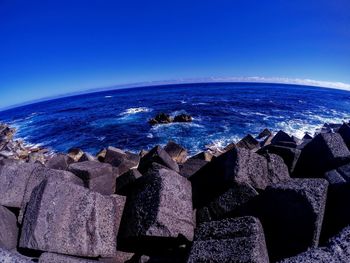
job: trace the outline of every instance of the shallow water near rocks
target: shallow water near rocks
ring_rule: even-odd
[[[282,130],[301,138],[305,132],[312,132],[326,122],[341,122],[350,120],[350,92],[338,90],[303,86],[280,84],[244,83],[203,83],[193,84],[168,85],[108,91],[63,98],[38,103],[0,112],[0,121],[8,123],[18,128],[17,137],[23,139],[32,144],[39,144],[57,151],[65,152],[72,147],[79,147],[91,153],[95,153],[102,148],[111,145],[127,150],[137,152],[142,149],[148,149],[158,144],[164,145],[169,140],[174,140],[187,148],[191,154],[204,150],[207,145],[213,145],[221,147],[242,137],[248,133],[257,135],[263,128],[267,127],[274,131]],[[146,122],[160,112],[164,112],[173,116],[182,113],[190,114],[194,119],[192,123],[176,123],[161,125],[151,126]]]

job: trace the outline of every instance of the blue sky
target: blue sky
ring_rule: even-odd
[[[187,1],[136,1],[78,0],[36,1],[0,0],[0,108],[25,101],[82,90],[119,84],[149,81],[210,77],[253,76],[297,78],[350,83],[350,0],[335,0],[253,1],[247,0]]]

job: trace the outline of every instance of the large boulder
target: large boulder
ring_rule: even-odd
[[[317,135],[314,139],[305,146],[302,151],[299,158],[294,171],[294,175],[298,177],[323,177],[325,172],[329,171],[349,162],[350,162],[350,152],[339,133],[322,133]]]
[[[79,148],[72,148],[68,150],[68,154],[67,154],[74,162],[78,162],[80,158],[84,155],[84,152]]]
[[[116,182],[116,193],[121,195],[125,195],[127,196],[133,186],[133,184],[136,180],[142,176],[142,174],[136,169],[130,169],[130,170],[123,174],[117,177]]]
[[[153,118],[148,121],[148,123],[152,125],[159,124],[164,124],[171,123],[173,121],[171,117],[170,116],[170,115],[164,113],[160,113],[158,114]]]
[[[301,152],[301,150],[294,148],[269,144],[269,145],[266,146],[258,150],[257,153],[258,153],[262,155],[269,153],[275,154],[280,156],[283,160],[287,166],[290,173],[293,173],[296,164]]]
[[[186,162],[180,165],[180,174],[185,177],[188,178],[189,178],[198,171],[209,162],[198,158],[189,158]]]
[[[46,252],[41,255],[39,259],[39,263],[95,263],[99,261],[87,259],[75,257],[64,255],[54,253],[50,253]]]
[[[67,170],[69,165],[70,164],[74,162],[74,160],[70,157],[64,154],[57,154],[53,156],[46,162],[45,166],[52,169],[63,170]]]
[[[295,148],[297,145],[296,141],[290,136],[286,133],[283,131],[281,130],[272,138],[271,143],[273,145],[287,146],[288,147]]]
[[[243,205],[258,195],[258,192],[251,186],[247,183],[242,183],[240,184],[236,184],[227,191],[211,202],[207,206],[197,209],[197,214],[196,221],[197,225],[205,222],[219,220],[233,213]]]
[[[34,169],[41,165],[35,164],[23,163],[15,161],[7,162],[0,166],[0,205],[2,205],[10,207],[21,208],[21,206],[28,181]]]
[[[254,150],[259,148],[260,144],[252,135],[248,134],[236,144],[236,147],[244,148],[250,150]]]
[[[169,141],[165,147],[164,148],[164,149],[175,162],[179,163],[183,163],[186,161],[187,155],[187,150],[180,145],[172,141]]]
[[[242,217],[240,218],[229,219],[218,221],[214,221],[202,224],[196,229],[195,236],[195,240],[191,249],[190,255],[188,259],[187,263],[208,262],[227,263],[231,262],[250,263],[268,263],[269,261],[263,230],[259,220],[253,217]]]
[[[11,250],[8,250],[0,246],[0,262],[3,263],[33,263],[33,261],[31,259],[20,254],[15,251]]]
[[[344,123],[339,129],[338,132],[341,136],[349,149],[350,149],[350,126],[348,124]]]
[[[17,219],[14,213],[12,212],[8,209],[0,205],[0,247],[10,250],[15,249],[17,245],[18,234]]]
[[[124,211],[119,237],[120,241],[119,243],[121,250],[132,252],[151,252],[155,250],[160,251],[163,249],[171,248],[177,244],[186,243],[186,240],[193,240],[194,226],[191,193],[191,185],[189,181],[174,171],[155,163],[150,168],[145,174],[134,183],[132,190],[128,196]]]
[[[173,120],[173,122],[192,122],[193,119],[190,115],[186,114],[178,114],[180,115],[176,115]]]
[[[118,175],[118,169],[113,168],[110,164],[106,163],[102,163],[94,161],[87,161],[81,162],[71,164],[68,169],[77,176],[82,179],[87,187],[92,190],[100,193],[106,195],[114,194],[116,190],[116,179]]]
[[[119,174],[122,174],[126,172],[130,169],[139,167],[138,166],[140,161],[140,156],[129,152],[125,152],[117,148],[113,147],[108,147],[106,153],[104,160],[105,163],[108,163],[115,167],[117,167],[119,171]]]
[[[138,168],[142,174],[143,173],[146,172],[148,168],[152,165],[153,162],[160,164],[173,170],[176,172],[179,172],[179,167],[178,165],[161,146],[156,146],[145,155],[141,160]]]
[[[251,210],[248,214],[258,217],[263,225],[270,257],[272,261],[280,260],[287,257],[293,256],[310,248],[314,248],[318,246],[323,219],[327,195],[328,182],[323,179],[292,179],[288,181],[275,184],[266,188],[265,192],[258,196],[253,203],[249,204]]]
[[[38,186],[34,189],[27,207],[25,215],[19,244],[21,248],[26,248],[45,251],[78,256],[91,257],[103,256],[104,257],[112,257],[116,255],[117,237],[119,225],[122,214],[125,198],[120,196],[111,196],[107,197],[75,184],[55,179],[51,177],[45,180]]]
[[[262,190],[270,184],[278,182],[281,180],[280,174],[282,177],[288,173],[278,174],[275,173],[274,166],[269,166],[266,158],[262,156],[243,148],[233,148],[233,149],[219,156],[203,167],[195,174],[190,177],[193,189],[193,200],[195,208],[201,207],[215,198],[227,190],[235,183],[247,183],[257,189]],[[283,178],[283,180],[289,178],[289,175],[287,178]]]

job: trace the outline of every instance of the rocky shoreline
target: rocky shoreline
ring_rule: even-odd
[[[179,262],[241,262],[265,263],[270,262],[292,263],[297,262],[350,262],[350,159],[350,123],[337,124],[326,124],[312,135],[307,134],[302,138],[293,137],[282,131],[274,134],[266,128],[256,137],[248,135],[237,143],[231,143],[223,149],[209,149],[189,158],[185,148],[171,141],[164,147],[156,146],[149,151],[142,150],[139,154],[124,151],[112,146],[102,150],[95,156],[85,152],[78,148],[71,149],[66,153],[52,153],[46,149],[26,146],[23,141],[13,139],[15,130],[4,124],[0,124],[0,262],[82,263],[95,262]]]

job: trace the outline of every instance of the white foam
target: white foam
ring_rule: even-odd
[[[125,111],[120,114],[121,115],[130,115],[144,112],[148,112],[152,111],[152,110],[146,107],[139,107],[135,108],[129,108],[125,110]]]
[[[105,96],[104,98],[112,98],[114,96],[107,95],[109,96]]]

